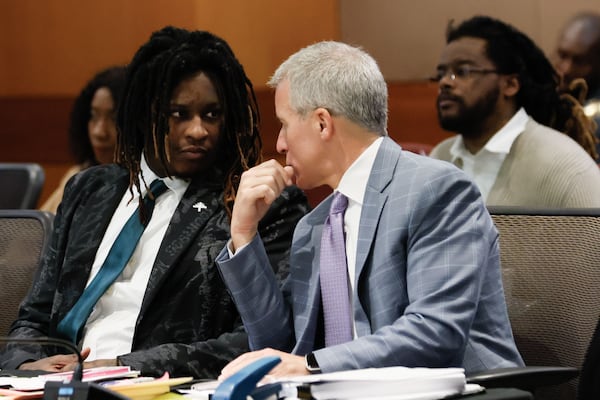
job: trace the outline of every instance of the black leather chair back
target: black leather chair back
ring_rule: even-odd
[[[33,163],[0,163],[0,187],[2,188],[0,196],[0,209],[32,209],[36,208],[44,184],[45,178],[44,170],[39,164]]]

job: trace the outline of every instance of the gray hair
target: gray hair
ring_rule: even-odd
[[[385,135],[387,131],[388,95],[386,82],[375,60],[362,49],[338,42],[324,41],[306,47],[291,56],[280,65],[268,82],[269,86],[275,88],[284,80],[288,80],[290,87],[290,107],[302,117],[319,107],[326,108],[333,116],[342,116],[374,132]]]

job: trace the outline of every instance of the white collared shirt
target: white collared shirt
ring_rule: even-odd
[[[485,201],[487,199],[503,163],[511,148],[513,143],[516,139],[524,130],[529,117],[524,109],[520,108],[513,116],[485,145],[479,152],[473,154],[466,149],[462,136],[459,135],[450,149],[451,161],[462,169],[476,183]]]
[[[168,189],[156,201],[152,217],[143,233],[133,254],[122,273],[98,301],[84,328],[82,343],[82,348],[90,347],[91,353],[87,360],[102,359],[111,359],[131,351],[134,331],[150,275],[159,249],[171,219],[190,182],[180,179],[171,179],[167,177],[162,179]],[[116,238],[127,221],[137,208],[139,196],[134,189],[132,197],[128,189],[123,196],[111,219],[97,252],[87,285],[96,276]],[[148,187],[157,176],[149,167],[142,155],[141,170]],[[141,177],[142,195],[147,194]]]
[[[382,136],[373,142],[351,165],[344,174],[335,190],[340,192],[348,198],[348,205],[344,217],[344,228],[346,235],[346,250],[348,270],[350,279],[351,289],[353,289],[355,284],[356,258],[359,226],[364,197],[368,180],[378,151],[383,139]]]
[[[344,217],[344,229],[346,237],[346,255],[349,281],[350,285],[348,294],[352,310],[354,309],[352,293],[356,283],[356,261],[358,237],[361,214],[366,188],[376,156],[383,139],[382,136],[373,142],[351,165],[344,174],[335,190],[345,195],[348,199],[348,205]],[[353,325],[353,337],[357,338],[356,327],[353,312],[351,316]]]

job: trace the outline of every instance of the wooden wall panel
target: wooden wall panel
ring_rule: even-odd
[[[98,70],[110,65],[128,63],[137,48],[150,37],[151,32],[167,24],[172,24],[190,28],[195,25],[193,14],[189,12],[195,4],[195,0],[148,0],[142,1],[122,0],[105,0],[98,2],[71,0],[49,1],[25,0],[13,1],[2,0],[3,21],[0,25],[0,90],[1,96],[75,95],[89,78]]]
[[[68,148],[67,130],[69,113],[75,98],[66,96],[57,96],[55,97],[0,97],[0,104],[0,136],[2,143],[0,147],[0,160],[7,162],[31,161],[40,162],[69,162],[71,158]]]
[[[244,66],[251,80],[258,86],[263,86],[277,65],[286,57],[301,47],[319,40],[340,38],[338,0],[292,0],[288,1],[268,0],[222,0],[217,2],[205,0],[105,0],[98,2],[71,0],[50,1],[30,0],[0,0],[0,96],[38,96],[75,95],[89,78],[97,71],[108,65],[128,63],[138,47],[149,38],[152,32],[170,24],[190,29],[209,30],[227,40]]]

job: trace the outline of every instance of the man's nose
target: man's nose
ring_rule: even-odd
[[[279,154],[286,154],[287,150],[287,144],[281,132],[279,132],[278,135],[276,145],[276,149]]]
[[[208,134],[201,117],[196,115],[191,120],[187,130],[186,131],[186,135],[196,138],[200,138],[204,137]]]
[[[456,80],[456,76],[453,71],[448,71],[443,74],[439,80],[438,84],[440,88],[440,90],[445,87],[450,87],[454,85]]]

